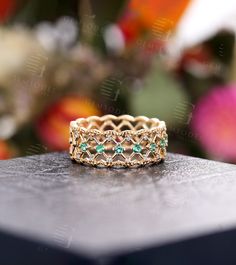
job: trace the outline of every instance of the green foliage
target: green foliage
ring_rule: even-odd
[[[168,73],[160,66],[160,63],[156,62],[152,70],[145,80],[143,89],[134,93],[131,98],[131,104],[134,115],[145,115],[149,117],[157,117],[162,120],[166,121],[168,125],[174,125],[177,121],[175,113],[175,110],[179,103],[188,101],[187,96],[179,83]]]

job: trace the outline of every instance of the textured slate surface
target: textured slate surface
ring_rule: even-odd
[[[150,167],[134,169],[101,169],[77,165],[71,162],[66,153],[52,153],[43,155],[16,159],[0,162],[0,230],[25,238],[46,242],[67,252],[78,253],[83,253],[88,256],[105,256],[114,253],[133,252],[153,246],[161,246],[206,234],[224,231],[236,227],[236,166],[232,165],[174,154],[169,154],[165,163]]]

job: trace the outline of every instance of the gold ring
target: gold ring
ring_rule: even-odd
[[[80,118],[70,123],[70,156],[72,160],[83,164],[87,164],[95,166],[108,167],[133,167],[156,163],[160,162],[166,158],[166,148],[168,144],[168,136],[166,132],[166,123],[156,118],[149,118],[142,116],[133,117],[129,115],[116,116],[112,115],[106,115],[101,117],[93,116],[86,118]]]

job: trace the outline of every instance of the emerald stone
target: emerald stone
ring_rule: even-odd
[[[162,138],[162,140],[161,138],[159,144],[161,148],[165,148],[166,147],[168,142],[166,138]]]
[[[88,145],[87,147],[87,143],[81,143],[80,146],[81,151],[86,152]]]
[[[156,147],[157,147],[155,143],[151,143],[150,146],[150,150],[151,152],[155,152],[156,151]]]
[[[117,145],[115,148],[115,152],[118,154],[120,154],[124,152],[124,148],[120,145]]]
[[[104,145],[100,144],[96,146],[96,149],[97,153],[103,153],[105,149]]]
[[[133,151],[136,153],[141,153],[142,149],[141,145],[139,144],[135,144],[133,148]]]

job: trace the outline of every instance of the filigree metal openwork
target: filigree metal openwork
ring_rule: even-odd
[[[70,153],[71,159],[79,163],[88,164],[95,166],[116,167],[129,167],[138,166],[160,162],[165,159],[168,142],[165,123],[156,118],[148,118],[144,116],[133,117],[129,115],[116,116],[112,115],[107,115],[100,117],[96,116],[92,116],[88,118],[81,118],[71,122],[70,127]]]

